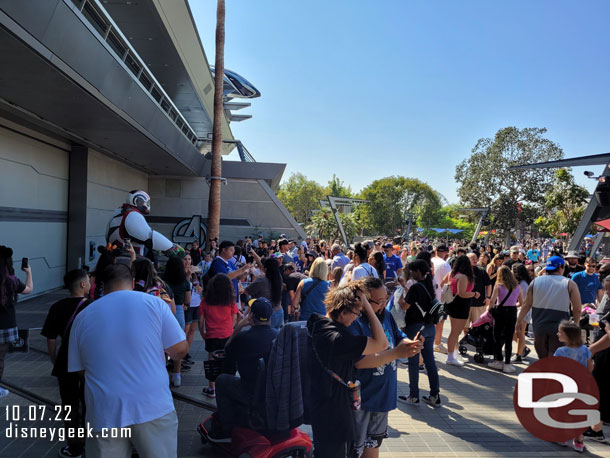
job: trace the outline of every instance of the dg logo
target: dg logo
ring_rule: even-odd
[[[518,381],[514,391],[513,400],[516,413],[523,427],[533,435],[546,441],[563,442],[576,437],[583,433],[588,427],[600,422],[599,405],[599,390],[595,379],[583,365],[572,359],[563,357],[548,357],[534,363],[518,376]]]

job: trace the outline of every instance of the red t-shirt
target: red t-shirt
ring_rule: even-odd
[[[205,322],[205,328],[204,339],[218,338],[219,339],[229,338],[233,332],[233,315],[237,315],[239,311],[235,303],[229,306],[208,305],[202,298],[199,313],[202,315]]]

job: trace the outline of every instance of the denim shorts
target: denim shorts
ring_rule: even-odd
[[[182,330],[184,331],[185,327],[185,315],[184,310],[182,305],[176,305],[176,310],[175,317],[179,324]]]

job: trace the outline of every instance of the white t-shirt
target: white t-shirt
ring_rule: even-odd
[[[434,268],[435,293],[437,300],[441,300],[442,289],[440,286],[444,277],[451,271],[451,266],[447,262],[443,260],[439,257],[432,257],[431,260],[433,264]]]
[[[363,263],[353,269],[352,276],[352,281],[358,280],[365,277],[372,276],[376,278],[379,278],[377,271],[374,267],[367,263]]]
[[[116,291],[101,297],[76,316],[71,330],[69,343],[68,368],[70,372],[85,370],[85,386],[86,420],[96,432],[104,428],[120,427],[152,421],[175,410],[169,386],[169,378],[165,366],[164,350],[186,339],[177,321],[164,301],[151,295],[133,291]]]

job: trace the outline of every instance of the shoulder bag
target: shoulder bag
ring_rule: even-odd
[[[500,313],[500,309],[504,304],[510,295],[512,294],[513,288],[511,288],[508,292],[504,299],[501,302],[501,303],[496,306],[491,307],[490,309],[490,313],[495,320]]]

